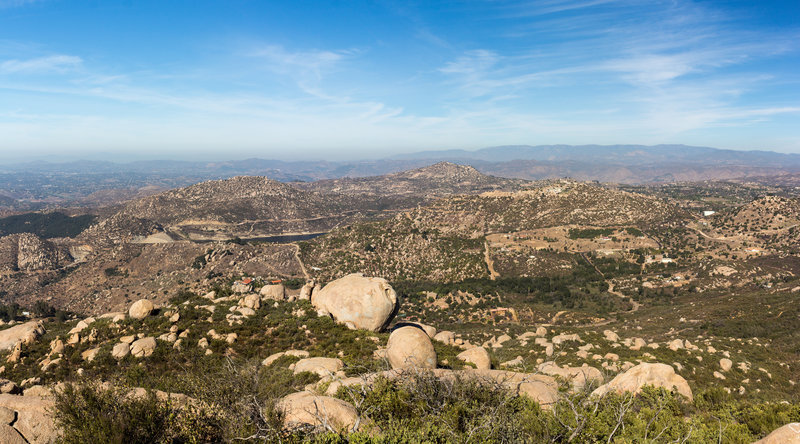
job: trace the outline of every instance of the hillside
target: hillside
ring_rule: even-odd
[[[489,176],[480,172],[473,167],[446,162],[440,162],[426,167],[379,176],[335,179],[296,184],[301,188],[325,192],[331,192],[354,195],[391,196],[407,198],[410,202],[418,202],[437,197],[456,194],[475,194],[489,191],[502,190],[507,191],[518,189],[526,183],[526,181]]]
[[[197,243],[181,241],[172,243],[150,244],[126,243],[93,251],[89,261],[75,264],[52,254],[47,256],[51,262],[26,260],[17,269],[49,271],[24,276],[0,275],[0,287],[6,303],[14,302],[29,307],[37,301],[45,301],[52,306],[75,312],[96,314],[103,311],[111,311],[127,305],[133,300],[146,296],[157,303],[167,301],[177,290],[205,288],[218,278],[231,279],[245,275],[265,279],[287,279],[304,276],[295,256],[296,248],[291,245],[273,244],[241,245],[233,243]],[[0,260],[0,274],[7,262],[5,253]],[[4,238],[0,238],[0,254],[6,251]],[[57,265],[69,267],[62,270],[51,270]],[[57,251],[51,247],[38,249],[42,251]]]
[[[714,226],[721,230],[732,232],[749,232],[755,234],[772,232],[789,229],[800,224],[800,199],[777,196],[767,196],[755,200],[718,216],[714,220]]]
[[[513,233],[559,226],[645,228],[649,231],[686,219],[689,215],[677,207],[655,198],[574,181],[557,181],[533,189],[516,192],[490,192],[475,196],[451,196],[380,222],[366,222],[339,229],[302,245],[303,260],[317,270],[316,274],[326,279],[359,270],[393,278],[451,281],[490,275],[488,262],[494,254],[486,243],[488,233]],[[549,261],[564,262],[548,253],[541,253]],[[567,260],[566,267],[573,261]]]
[[[148,221],[161,227],[174,239],[184,238],[198,240],[264,236],[277,234],[326,231],[348,219],[359,212],[356,205],[344,198],[329,198],[314,192],[299,190],[291,186],[263,177],[236,177],[231,179],[211,181],[173,190],[136,200],[127,204],[115,215],[91,228],[88,232],[93,236],[108,237],[126,222],[138,225],[138,221]],[[139,236],[152,234],[152,230],[138,230],[134,234]]]

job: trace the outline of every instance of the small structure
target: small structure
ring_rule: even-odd
[[[703,217],[707,217],[716,214],[716,211],[710,210],[704,210],[702,213]]]

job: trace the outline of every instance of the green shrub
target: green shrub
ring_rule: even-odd
[[[186,442],[184,443],[217,442],[222,440],[219,417],[206,411],[193,407],[178,408],[168,401],[160,401],[152,391],[144,396],[133,396],[129,391],[122,389],[107,389],[88,385],[78,386],[67,384],[62,390],[56,392],[54,411],[55,421],[61,432],[60,441],[66,444],[101,443],[140,443],[144,444]]]

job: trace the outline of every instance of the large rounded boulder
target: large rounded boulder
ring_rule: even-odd
[[[361,274],[351,274],[329,283],[319,291],[313,291],[311,299],[312,305],[316,308],[319,314],[332,316],[337,322],[345,324],[349,329],[361,329],[373,331],[380,331],[386,327],[396,312],[398,305],[398,299],[395,292],[385,279],[372,277],[365,277]]]
[[[488,353],[484,347],[474,347],[458,354],[457,358],[465,362],[474,364],[477,369],[491,369],[491,359]]]
[[[754,443],[755,444],[800,444],[800,423],[789,423],[775,430],[764,438]]]
[[[431,341],[427,334],[420,328],[413,326],[403,326],[393,331],[389,337],[387,347],[386,354],[390,364],[393,369],[397,369],[410,367],[436,369],[437,360],[437,356]]]
[[[686,380],[675,372],[672,366],[660,363],[642,363],[631,368],[625,372],[618,375],[608,383],[597,388],[592,394],[597,396],[601,396],[613,391],[619,393],[628,392],[639,393],[644,386],[649,386],[662,387],[668,390],[674,389],[680,394],[691,400],[693,399],[693,394]]]
[[[154,304],[150,301],[146,299],[142,299],[137,301],[132,304],[129,310],[129,316],[134,319],[143,319],[149,316],[153,312],[154,308]]]

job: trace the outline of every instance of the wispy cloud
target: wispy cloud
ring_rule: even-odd
[[[269,64],[265,65],[270,69],[280,73],[295,75],[299,74],[304,75],[310,75],[320,79],[324,71],[332,68],[353,52],[349,51],[335,51],[321,50],[299,51],[292,52],[287,50],[281,46],[275,45],[267,45],[250,53],[251,56],[262,58]]]
[[[38,2],[42,0],[0,0],[0,9],[18,7],[24,6],[30,4]]]
[[[517,16],[539,16],[586,9],[617,3],[629,3],[629,2],[618,0],[545,0],[541,1],[526,1],[514,5]]]
[[[324,92],[320,85],[326,75],[336,70],[342,62],[356,54],[356,50],[306,50],[290,51],[279,45],[265,45],[246,53],[251,57],[263,60],[262,68],[285,77],[296,83],[301,90],[310,95],[335,100],[335,96]]]
[[[688,1],[656,2],[639,2],[631,0],[551,0],[540,2],[520,2],[513,5],[514,16],[509,18],[517,30],[505,35],[521,46],[508,45],[514,52],[485,49],[465,51],[438,69],[461,91],[469,96],[473,105],[489,104],[500,98],[532,97],[562,92],[567,97],[584,94],[605,106],[611,105],[627,118],[626,126],[634,126],[663,134],[677,134],[758,118],[797,113],[794,106],[756,106],[744,103],[740,99],[743,95],[767,87],[772,79],[759,73],[757,62],[799,49],[792,36],[742,30],[730,16]],[[556,32],[558,39],[550,38],[543,30]],[[524,111],[526,104],[517,100],[517,107]]]
[[[17,59],[7,60],[0,63],[0,73],[40,73],[63,72],[77,68],[83,63],[81,57],[66,55],[53,55],[43,57],[21,60]]]

